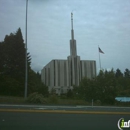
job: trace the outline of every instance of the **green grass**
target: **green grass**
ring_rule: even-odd
[[[67,99],[59,99],[59,105],[69,105],[67,104],[72,105],[91,105],[91,104],[85,101],[81,100]]]
[[[26,101],[23,97],[19,97],[5,96],[0,96],[0,103],[3,104],[25,104],[26,102]]]
[[[59,97],[55,96],[51,96],[47,98],[45,98],[46,102],[45,104],[48,105],[52,105],[50,104],[55,105],[91,105],[87,102],[82,100],[68,99],[62,99]],[[20,97],[6,96],[0,96],[0,104],[30,104],[30,103],[28,103],[26,99],[24,97]],[[31,105],[32,104],[34,103],[31,103]]]
[[[84,105],[88,106],[86,105],[90,106],[92,105],[91,102],[87,102],[83,100],[73,99],[62,98],[55,95],[52,95],[47,98],[44,98],[46,101],[47,102],[43,104],[48,105]],[[6,96],[0,96],[0,104],[38,104],[36,103],[31,103],[27,102],[27,101],[24,97],[20,97]],[[130,107],[130,102],[124,103],[117,102],[113,105],[105,104],[105,106],[121,106]],[[96,104],[94,101],[93,105],[95,106],[99,106],[102,104]]]

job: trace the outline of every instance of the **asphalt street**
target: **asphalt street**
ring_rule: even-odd
[[[103,107],[79,106],[58,106],[30,105],[11,105],[3,104],[5,105],[0,105],[0,130],[119,130],[117,126],[117,123],[120,118],[124,118],[126,122],[127,121],[130,120],[130,108],[126,108],[124,107],[120,108],[116,107]],[[130,128],[123,128],[126,129],[130,129]],[[95,110],[98,109],[97,111]]]
[[[118,130],[117,123],[120,118],[125,118],[125,120],[129,120],[130,119],[130,115],[119,115],[95,114],[72,114],[46,113],[32,113],[26,112],[28,113],[20,112],[0,112],[0,130]]]

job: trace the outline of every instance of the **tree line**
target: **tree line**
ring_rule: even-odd
[[[15,33],[10,33],[10,35],[6,35],[3,42],[2,40],[0,43],[0,95],[17,96],[24,96],[25,77],[25,54],[26,48],[25,50],[25,45],[20,27]],[[31,57],[30,53],[27,53],[28,72],[28,95],[34,92],[38,92],[43,94],[44,95],[48,95],[48,89],[41,81],[40,74],[35,72],[31,69]]]
[[[112,68],[111,71],[103,70],[101,70],[97,76],[95,78],[91,79],[86,78],[86,77],[82,79],[79,85],[80,86],[74,86],[74,88],[70,93],[69,91],[69,96],[73,97],[77,97],[77,98],[86,100],[90,102],[93,99],[95,101],[99,100],[101,103],[106,104],[114,104],[115,100],[115,97],[119,96],[120,97],[124,97],[122,96],[129,97],[130,97],[130,71],[129,69],[125,69],[124,73],[121,72],[120,69],[117,69],[115,72]]]
[[[14,33],[10,33],[10,35],[6,35],[3,42],[2,40],[0,43],[0,95],[17,96],[24,96],[25,76],[25,44],[22,35],[21,29],[20,28]],[[115,97],[120,96],[129,96],[130,98],[130,70],[126,68],[123,74],[119,68],[115,72],[113,69],[110,71],[105,70],[101,70],[98,75],[94,78],[93,79],[89,79],[86,77],[83,78],[80,83],[79,86],[73,86],[74,88],[73,90],[69,90],[66,97],[78,99],[82,99],[90,102],[92,99],[95,101],[99,100],[100,102],[108,104],[114,104],[115,100]],[[38,73],[34,72],[31,68],[31,57],[30,53],[27,53],[28,73],[28,95],[32,93],[37,92],[44,95],[44,96],[48,96],[48,87],[44,84],[41,81],[41,75]]]

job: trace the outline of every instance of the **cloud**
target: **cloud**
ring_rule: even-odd
[[[79,56],[80,54],[81,59],[88,60],[89,59],[96,60],[97,64],[97,71],[99,67],[99,57],[97,48],[99,44],[105,53],[104,55],[101,55],[102,65],[103,68],[119,68],[123,70],[127,67],[129,68],[130,61],[128,60],[130,53],[129,49],[130,47],[130,40],[129,36],[130,32],[130,19],[129,15],[130,9],[130,4],[129,0],[121,1],[123,0],[114,0],[110,1],[98,0],[100,1],[94,0],[90,1],[88,0],[84,0],[80,1],[76,0],[65,0],[67,1],[59,0],[28,0],[28,51],[30,52],[32,59],[32,68],[37,71],[38,71],[52,59],[66,59],[70,52],[69,43],[71,36],[70,32],[71,27],[70,20],[70,14],[73,10],[74,18],[74,24],[75,38],[77,41],[77,50]],[[0,0],[0,14],[1,22],[0,27],[2,31],[0,31],[0,41],[4,40],[5,35],[16,31],[20,27],[22,30],[23,37],[25,40],[25,9],[26,1],[20,0]]]

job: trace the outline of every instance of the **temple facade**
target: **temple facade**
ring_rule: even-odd
[[[70,49],[70,56],[68,56],[66,60],[61,60],[55,59],[51,61],[45,66],[44,67],[41,71],[41,79],[44,84],[48,86],[48,89],[50,93],[55,91],[55,93],[59,95],[63,93],[68,93],[66,92],[70,89],[73,89],[73,85],[78,86],[82,78],[86,77],[90,79],[94,78],[96,75],[96,61],[92,60],[80,60],[80,56],[77,55],[76,42],[76,41],[74,38],[73,21],[73,15],[71,12],[71,32]]]

